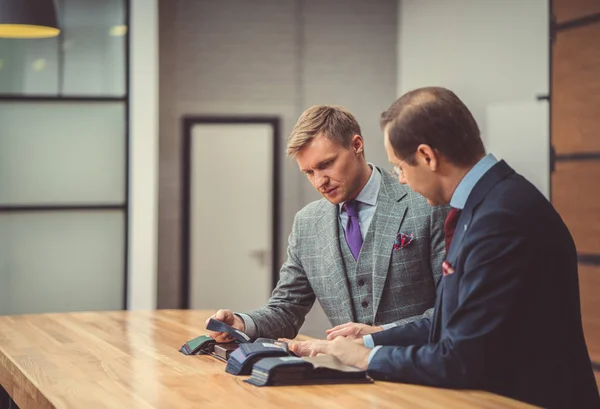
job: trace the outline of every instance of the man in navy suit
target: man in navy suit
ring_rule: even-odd
[[[346,363],[368,369],[369,375],[377,379],[452,388],[482,389],[544,407],[569,408],[599,408],[600,401],[582,329],[579,297],[576,250],[571,234],[554,208],[535,187],[504,162],[485,152],[477,124],[468,109],[455,94],[445,88],[429,87],[411,91],[394,102],[381,118],[387,154],[401,181],[425,197],[431,205],[450,204],[452,208],[445,225],[447,256],[442,268],[443,275],[438,285],[434,315],[404,326],[365,336],[360,344],[340,337],[333,341],[293,342],[291,348],[301,355],[321,353],[336,355]]]

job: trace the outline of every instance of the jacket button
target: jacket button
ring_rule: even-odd
[[[358,285],[362,287],[362,285],[363,287],[365,283],[364,280],[360,279],[359,278]]]
[[[363,308],[367,308],[369,304],[367,301],[363,301],[361,305],[362,305]]]

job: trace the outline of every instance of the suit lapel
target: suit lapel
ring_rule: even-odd
[[[463,239],[469,223],[471,219],[472,213],[471,209],[465,209],[461,213],[458,219],[455,230],[454,235],[452,239],[451,244],[446,257],[446,260],[453,266],[455,265],[458,254],[458,249],[460,249],[461,245]]]
[[[462,241],[467,231],[476,207],[485,197],[491,188],[501,180],[513,173],[515,171],[507,165],[505,161],[501,160],[486,172],[475,185],[468,198],[464,208],[457,222],[456,228],[452,242],[448,252],[447,259],[451,265],[454,265],[458,256],[458,251],[462,245]]]
[[[458,250],[460,247],[466,230],[465,228],[471,218],[471,214],[469,210],[463,210],[460,215],[458,220],[452,242],[447,254],[446,259],[452,266],[456,265],[458,254]],[[431,327],[429,342],[437,342],[440,338],[440,332],[442,320],[442,308],[445,283],[444,276],[441,276],[436,293],[436,299],[434,307],[434,315]]]
[[[349,288],[349,284],[344,261],[340,246],[340,242],[338,220],[338,206],[328,203],[324,203],[323,216],[317,220],[317,240],[324,266],[332,270],[332,277],[330,282],[334,287],[333,293],[338,295],[341,303],[339,310],[340,317],[346,315],[345,322],[354,322],[355,320]]]
[[[375,316],[378,310],[388,273],[390,261],[393,249],[393,244],[408,208],[407,203],[401,200],[407,193],[406,188],[399,183],[393,178],[383,171],[379,170],[382,176],[380,189],[377,201],[377,209],[373,220],[371,224],[376,230],[377,234],[374,235],[374,262],[373,285],[373,310]]]
[[[452,266],[456,265],[461,245],[473,216],[474,210],[487,194],[492,187],[502,179],[515,172],[502,159],[487,172],[482,177],[476,184],[470,194],[463,210],[457,222],[456,229],[446,259]],[[437,290],[433,321],[431,325],[430,337],[429,342],[437,342],[440,337],[442,314],[442,306],[444,287],[444,277],[442,277]]]

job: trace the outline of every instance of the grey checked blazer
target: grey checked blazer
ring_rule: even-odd
[[[374,325],[393,323],[401,325],[419,318],[430,308],[429,315],[435,300],[435,285],[441,273],[441,265],[445,256],[443,226],[448,207],[432,207],[419,195],[400,183],[386,172],[379,169],[382,179],[377,201],[376,215],[369,228],[374,230],[373,306],[375,317]],[[338,220],[338,206],[322,199],[307,205],[296,214],[288,246],[288,258],[281,268],[279,281],[266,306],[258,310],[246,313],[255,321],[258,337],[295,337],[317,297],[332,326],[355,320],[350,290],[340,248]],[[415,238],[411,244],[398,250],[394,249],[393,244],[398,233],[413,234]]]

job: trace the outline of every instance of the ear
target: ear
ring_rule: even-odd
[[[350,146],[351,150],[353,150],[355,154],[362,154],[364,150],[364,141],[361,135],[355,134],[352,139]]]
[[[426,144],[422,144],[417,147],[417,156],[422,162],[426,166],[432,171],[437,171],[440,164],[439,160],[440,160],[439,154],[432,148]]]

